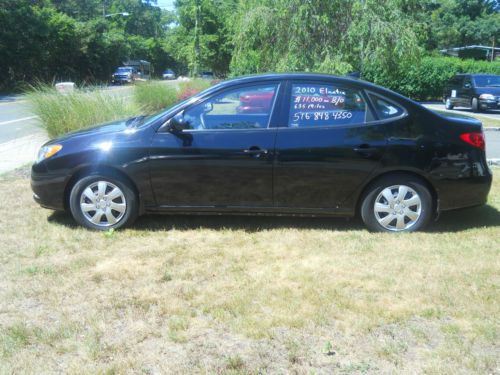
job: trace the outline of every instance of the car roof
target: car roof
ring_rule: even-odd
[[[285,80],[298,80],[325,81],[334,80],[338,83],[342,83],[356,87],[360,89],[365,89],[400,100],[416,104],[413,100],[387,88],[359,79],[351,78],[344,76],[338,76],[320,73],[314,73],[295,72],[291,73],[268,73],[242,76],[222,81],[203,92],[208,94],[218,90],[241,84],[270,81]]]
[[[319,73],[310,73],[295,72],[291,73],[272,73],[249,75],[234,78],[220,82],[219,87],[229,85],[244,83],[250,83],[257,80],[260,81],[287,80],[309,80],[313,81],[332,80],[350,85],[359,86],[377,91],[389,92],[398,96],[402,96],[388,89],[360,79],[352,78],[345,76],[341,76]]]

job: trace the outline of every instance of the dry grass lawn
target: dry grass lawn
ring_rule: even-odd
[[[69,216],[39,208],[32,200],[28,179],[19,173],[0,177],[0,374],[60,373],[143,374],[261,374],[500,374],[500,276],[500,177],[498,169],[488,206],[443,215],[427,232],[408,235],[371,234],[356,220],[255,217],[211,217],[143,216],[132,229],[98,234],[75,226]]]

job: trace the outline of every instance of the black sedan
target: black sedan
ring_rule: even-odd
[[[129,225],[140,215],[146,213],[171,213],[275,214],[352,217],[359,214],[369,229],[376,231],[407,232],[421,229],[442,211],[485,204],[493,176],[486,163],[484,138],[481,123],[470,118],[444,117],[392,91],[358,80],[318,74],[270,74],[240,78],[223,82],[189,99],[154,116],[135,118],[103,125],[54,139],[43,146],[32,169],[31,182],[35,200],[46,208],[69,211],[77,222],[89,228],[103,230]]]

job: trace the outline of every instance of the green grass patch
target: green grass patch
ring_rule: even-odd
[[[167,108],[204,90],[211,85],[210,81],[198,79],[184,82],[176,83],[155,80],[138,83],[134,87],[134,102],[144,113],[152,113],[160,111]]]
[[[178,88],[176,85],[162,81],[148,81],[139,83],[134,86],[134,101],[145,113],[153,113],[174,105],[178,100]]]
[[[85,92],[77,90],[71,93],[61,94],[54,89],[48,86],[38,86],[27,93],[27,98],[31,105],[33,112],[39,116],[42,124],[47,131],[50,137],[56,137],[74,131],[94,125],[132,116],[138,113],[139,109],[132,103],[125,98],[119,97],[115,94],[98,90]]]

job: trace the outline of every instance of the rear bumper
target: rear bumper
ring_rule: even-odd
[[[488,195],[492,184],[492,177],[491,173],[488,173],[483,176],[469,177],[471,178],[454,179],[440,180],[436,185],[439,201],[439,210],[444,211],[477,206],[486,204]]]
[[[31,188],[33,192],[33,197],[36,202],[45,208],[56,210],[65,210],[65,188],[68,181],[68,176],[62,175],[57,175],[47,172],[43,163],[32,165],[31,178]]]

